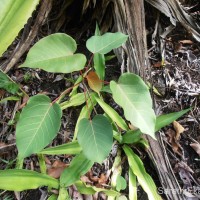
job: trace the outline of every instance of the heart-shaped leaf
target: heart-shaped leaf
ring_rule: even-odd
[[[107,54],[108,53],[113,49],[120,47],[123,43],[127,41],[128,36],[122,33],[118,32],[116,33],[105,33],[104,35],[100,36],[93,36],[87,40],[86,45],[87,49],[93,53]]]
[[[78,71],[84,68],[86,61],[86,57],[82,54],[74,54],[75,50],[76,52],[77,46],[75,40],[71,37],[70,36],[63,33],[57,33],[48,36],[42,39],[33,46],[29,52],[26,59],[25,63],[24,63],[19,67],[22,67],[39,68],[49,72],[60,73],[70,73],[76,71]]]
[[[112,91],[114,100],[118,104],[123,108],[126,119],[130,121],[133,125],[139,128],[142,132],[151,135],[154,139],[155,137],[154,133],[155,129],[155,121],[156,119],[155,114],[152,108],[152,102],[150,94],[146,85],[140,77],[134,74],[128,73],[124,73],[126,74],[121,75],[117,84],[115,81],[111,81],[110,86],[110,87]]]
[[[112,147],[113,135],[112,131],[112,127],[107,118],[102,115],[96,115],[91,121],[85,118],[80,121],[79,123],[78,132],[78,136],[77,134],[78,141],[83,150],[83,152],[87,158],[95,162],[97,162],[101,163],[108,155]]]
[[[93,90],[98,93],[99,93],[102,87],[102,81],[101,81],[96,73],[97,72],[91,71],[90,71],[86,77],[88,82],[88,84],[92,90]]]
[[[51,142],[56,135],[60,128],[62,112],[60,106],[56,103],[52,104],[48,96],[42,95],[37,95],[30,98],[27,105],[23,110],[20,116],[16,129],[16,142],[19,153],[19,158],[21,159],[31,155],[31,154],[40,152],[43,148]]]

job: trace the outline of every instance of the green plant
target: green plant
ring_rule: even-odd
[[[25,0],[2,0],[4,1],[0,1],[0,6],[1,10],[0,17],[0,39],[1,43],[0,48],[0,57],[5,52],[8,47],[13,41],[15,39],[19,32],[24,26],[34,10],[39,2],[39,0],[23,1]]]
[[[74,183],[79,191],[84,194],[93,194],[97,192],[104,192],[111,199],[116,199],[121,195],[120,190],[126,189],[126,181],[121,175],[121,151],[124,151],[128,159],[129,167],[129,199],[137,199],[137,180],[149,197],[149,199],[162,199],[157,193],[154,181],[146,171],[141,160],[127,144],[148,146],[147,142],[141,137],[142,133],[148,134],[155,139],[155,132],[174,121],[189,110],[185,110],[177,113],[156,117],[152,108],[152,102],[149,91],[147,86],[139,76],[131,73],[126,73],[121,75],[118,82],[112,81],[109,84],[113,99],[124,111],[124,118],[105,102],[103,96],[104,93],[103,84],[105,76],[105,54],[109,53],[112,49],[120,47],[129,37],[121,33],[108,33],[101,35],[97,26],[95,33],[85,44],[92,55],[86,66],[86,58],[83,54],[75,53],[77,46],[73,38],[63,33],[59,33],[48,36],[42,39],[32,47],[27,56],[26,60],[20,67],[40,68],[48,72],[61,73],[70,73],[81,70],[83,70],[73,87],[68,88],[57,98],[53,101],[46,95],[39,94],[29,98],[28,103],[22,111],[16,127],[16,142],[18,150],[18,158],[17,169],[12,169],[0,171],[0,189],[19,191],[30,189],[34,189],[41,186],[47,186],[51,188],[59,189],[59,196],[53,195],[48,199],[55,199],[64,200],[69,198],[66,188]],[[98,188],[87,185],[79,180],[81,176],[88,172],[95,162],[101,163],[109,154],[113,144],[113,140],[117,141],[120,147],[118,151],[112,171],[111,189]],[[62,115],[62,110],[72,106],[78,106],[84,104],[76,124],[73,141],[69,143],[54,147],[44,149],[56,136],[60,128]],[[69,167],[64,170],[59,180],[53,178],[45,174],[46,170],[44,159],[44,154],[69,154],[76,155],[71,162]],[[41,171],[41,173],[23,169],[22,170],[23,160],[32,154],[38,154]],[[103,109],[104,114],[98,114],[95,108],[97,104]],[[78,92],[78,87],[81,82],[87,92]],[[139,129],[132,131],[127,124],[127,119],[134,126]],[[62,102],[64,96],[70,92],[70,100]],[[86,79],[90,89],[87,86],[85,81]],[[95,115],[92,119],[91,112]]]

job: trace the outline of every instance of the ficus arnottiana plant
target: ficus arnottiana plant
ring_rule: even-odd
[[[85,194],[93,194],[97,192],[104,192],[108,197],[108,199],[116,199],[121,196],[120,191],[126,188],[126,181],[122,176],[122,171],[119,166],[121,162],[121,153],[123,150],[127,157],[129,168],[129,199],[137,199],[137,182],[140,184],[151,200],[156,199],[161,199],[157,192],[155,183],[151,177],[146,171],[140,158],[135,154],[130,145],[136,145],[140,144],[147,148],[149,143],[140,136],[145,133],[155,139],[155,132],[174,121],[188,111],[186,110],[156,117],[152,107],[152,101],[148,87],[138,75],[131,73],[125,73],[120,76],[118,81],[113,80],[104,88],[105,70],[105,55],[114,49],[119,47],[128,40],[128,36],[120,32],[101,35],[97,25],[95,35],[88,39],[86,43],[86,47],[92,54],[87,65],[86,56],[80,53],[76,53],[77,45],[74,39],[68,35],[63,33],[58,33],[47,36],[36,43],[30,50],[25,61],[20,67],[37,68],[54,73],[69,73],[83,71],[75,82],[74,86],[66,89],[59,97],[52,101],[49,97],[43,94],[38,94],[29,98],[27,105],[23,108],[16,126],[16,143],[18,151],[18,162],[17,169],[0,170],[0,189],[6,190],[21,191],[45,186],[59,190],[59,195],[54,194],[48,198],[61,200],[70,199],[67,190],[67,186],[75,185],[80,193]],[[102,163],[110,153],[114,140],[119,144],[119,149],[112,168],[111,189],[99,188],[84,184],[80,179],[81,176],[88,172],[95,162]],[[45,148],[56,136],[60,129],[62,114],[62,110],[72,107],[83,105],[75,127],[73,141],[62,145],[49,148]],[[59,179],[54,179],[46,174],[46,168],[44,160],[44,155],[57,155],[64,154],[75,155],[69,166],[62,173]],[[22,164],[24,159],[33,154],[37,154],[40,162],[41,173],[23,169]],[[107,92],[111,93],[113,100],[123,109],[123,116],[112,108],[105,100],[102,94]],[[101,107],[104,113],[98,114],[95,108],[98,104]],[[79,92],[79,86],[81,82],[87,92]],[[134,130],[130,129],[128,122],[138,129]],[[69,95],[69,100],[63,101],[65,95]]]

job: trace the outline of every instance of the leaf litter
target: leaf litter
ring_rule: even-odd
[[[162,130],[161,133],[170,163],[180,187],[183,191],[184,195],[187,200],[194,200],[199,199],[200,183],[200,160],[199,156],[200,150],[198,139],[200,130],[200,98],[199,100],[200,92],[200,43],[193,38],[182,26],[177,24],[175,28],[168,33],[165,38],[156,37],[153,48],[149,43],[149,54],[152,68],[151,69],[151,76],[153,80],[153,84],[162,96],[159,96],[154,93],[154,98],[156,109],[158,114],[166,113],[180,110],[186,108],[191,107],[191,112],[184,117],[173,123],[173,126],[167,127]],[[186,12],[193,16],[195,15],[196,19],[195,23],[200,24],[199,17],[196,13],[198,3],[194,1],[191,7],[191,2],[181,1],[186,6],[182,9],[191,8],[190,10],[186,10]],[[168,26],[167,20],[163,21],[163,15],[159,20],[159,31],[161,31]]]

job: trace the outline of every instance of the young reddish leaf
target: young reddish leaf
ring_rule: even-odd
[[[99,93],[102,87],[102,81],[101,81],[96,73],[97,72],[91,71],[90,71],[86,77],[88,82],[89,87],[96,92]]]

